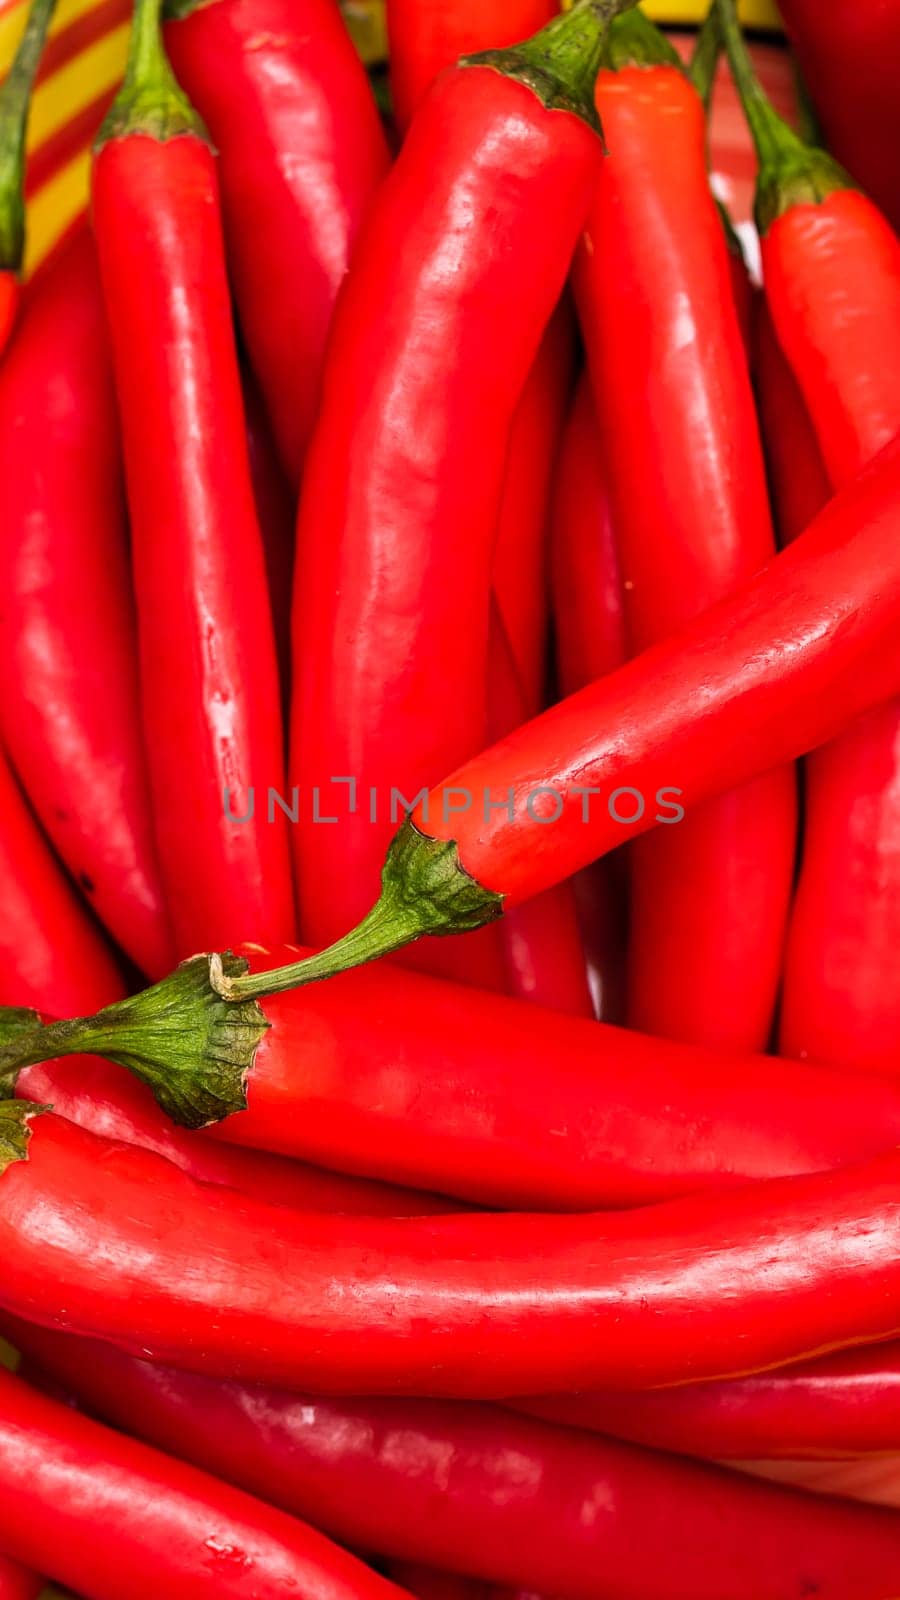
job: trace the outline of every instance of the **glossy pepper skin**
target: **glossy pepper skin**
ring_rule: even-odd
[[[219,1475],[304,1519],[345,1544],[396,1560],[442,1566],[454,1575],[589,1600],[607,1592],[633,1600],[656,1600],[665,1560],[665,1594],[675,1600],[720,1600],[725,1572],[730,1600],[813,1593],[855,1600],[865,1594],[890,1596],[896,1569],[900,1515],[854,1508],[756,1484],[736,1475],[521,1417],[498,1407],[429,1401],[329,1400],[206,1380],[151,1366],[100,1345],[24,1326],[13,1335],[31,1360],[106,1421]]]
[[[747,1184],[717,1195],[689,1197],[628,1213],[575,1216],[480,1214],[403,1219],[302,1214],[196,1181],[149,1151],[110,1143],[48,1112],[36,1115],[18,1102],[5,1102],[8,1163],[0,1181],[0,1235],[5,1265],[0,1306],[42,1324],[106,1339],[131,1353],[216,1376],[338,1393],[431,1394],[436,1397],[484,1399],[598,1387],[645,1388],[754,1371],[892,1335],[900,1276],[900,1155],[894,1152],[841,1172]]]
[[[94,910],[141,970],[156,978],[171,968],[174,953],[156,853],[147,765],[141,734],[134,616],[115,399],[97,269],[90,236],[84,229],[35,284],[16,338],[0,370],[0,473],[5,489],[0,542],[0,671],[3,677],[2,722],[7,748],[41,822]]]
[[[157,1107],[149,1090],[115,1065],[95,1057],[79,1057],[28,1068],[19,1075],[14,1089],[18,1098],[38,1104],[52,1103],[59,1115],[103,1137],[156,1152],[200,1182],[216,1184],[253,1194],[259,1199],[304,1210],[318,1210],[369,1215],[427,1214],[452,1209],[452,1203],[407,1189],[329,1171],[266,1152],[220,1144],[177,1126]]]
[[[614,789],[636,788],[646,807],[630,834],[654,825],[656,791],[673,785],[687,809],[827,741],[864,711],[897,693],[900,681],[895,645],[895,614],[900,599],[900,568],[895,533],[900,507],[900,443],[893,444],[820,514],[806,534],[735,592],[672,638],[653,646],[618,671],[561,703],[455,773],[413,812],[413,826],[422,837],[454,842],[467,875],[510,906],[543,890],[622,842],[624,829],[605,804]],[[546,817],[559,809],[554,796],[531,798],[547,786],[563,797],[559,822],[535,823],[527,808]],[[470,808],[443,816],[451,788],[473,795]],[[484,818],[484,791],[512,802]],[[585,800],[576,787],[588,785],[601,791],[584,820]],[[326,967],[324,961],[308,969],[311,976]]]
[[[4,757],[0,751],[0,890],[4,912],[0,922],[0,1003],[9,1006],[27,1006],[64,1014],[106,1004],[123,996],[124,984],[112,951],[84,904],[80,901],[39,828]]]
[[[900,228],[900,112],[896,90],[896,66],[900,52],[900,14],[889,0],[831,0],[824,7],[815,0],[783,0],[780,9],[807,86],[823,126],[828,147]]]
[[[474,64],[448,70],[426,98],[374,209],[336,315],[319,419],[308,461],[298,527],[291,772],[302,788],[299,823],[292,829],[304,938],[323,944],[364,909],[375,891],[383,849],[405,807],[438,773],[478,748],[486,736],[486,683],[491,554],[512,417],[544,328],[562,290],[601,156],[601,140],[580,114],[546,107],[529,86],[509,76],[519,57],[500,66]],[[566,40],[583,43],[578,65],[587,85],[603,26],[587,7],[560,22]],[[313,790],[320,790],[321,814],[339,816],[335,826],[316,825]]]
[[[440,72],[465,54],[478,50],[510,46],[532,35],[550,21],[559,9],[554,0],[503,0],[503,4],[487,6],[479,0],[453,0],[443,5],[422,4],[420,0],[388,0],[386,13],[389,41],[390,79],[393,110],[398,127],[405,132],[416,109]]]
[[[832,486],[841,488],[900,433],[900,240],[872,203],[849,187],[850,180],[825,153],[805,146],[776,117],[755,80],[732,17],[726,15],[727,41],[760,159],[757,202],[767,303],[778,339],[804,396]],[[831,1061],[890,1067],[900,1027],[895,946],[900,934],[900,803],[897,754],[900,710],[896,702],[867,712],[832,744],[813,753],[807,764],[807,819],[802,870],[788,939],[781,1035],[784,1050]]]
[[[802,393],[772,325],[771,316],[763,299],[755,318],[753,343],[755,383],[774,513],[781,547],[786,545],[803,532],[831,497],[832,491],[815,431]]]
[[[327,339],[334,303],[370,202],[388,168],[388,148],[366,75],[334,0],[173,0],[165,41],[176,73],[209,128],[217,153],[228,261],[242,329],[272,422],[285,468],[296,489],[315,417]]]
[[[557,1422],[601,1432],[657,1448],[719,1460],[751,1461],[856,1458],[900,1451],[900,1346],[884,1344],[824,1356],[809,1363],[718,1383],[695,1384],[643,1394],[606,1392],[522,1402],[524,1410]]]
[[[400,1591],[311,1528],[219,1481],[84,1417],[5,1372],[0,1374],[0,1538],[16,1557],[26,1561],[41,1560],[52,1577],[97,1600],[149,1600],[163,1591],[174,1600],[196,1600],[207,1595],[223,1600],[292,1600],[301,1593],[317,1600],[395,1600]]]
[[[708,184],[706,122],[702,100],[661,36],[637,13],[613,25],[610,62],[598,79],[597,102],[612,155],[601,171],[575,269],[575,287],[598,412],[598,427],[624,584],[626,625],[632,654],[669,636],[758,570],[775,552],[760,438],[722,224]],[[781,768],[711,802],[673,828],[662,828],[634,846],[630,866],[629,1023],[644,1031],[718,1048],[763,1049],[771,1030],[794,867],[797,799],[792,768]],[[660,58],[649,65],[640,52],[656,49]]]
[[[573,885],[563,884],[523,906],[503,922],[482,931],[500,940],[508,977],[508,993],[549,1008],[593,1019],[594,1013]],[[528,719],[527,700],[495,590],[490,627],[488,697],[491,735],[498,738]],[[539,357],[534,372],[543,366]],[[461,942],[464,952],[470,942]]]
[[[11,1057],[14,1063],[88,1051],[138,1070],[174,1116],[198,1126],[225,1116],[210,1132],[232,1142],[310,1160],[320,1167],[428,1188],[493,1207],[571,1211],[640,1205],[695,1191],[716,1190],[751,1179],[825,1170],[864,1159],[900,1140],[900,1088],[886,1077],[863,1078],[763,1057],[729,1057],[590,1022],[392,968],[360,969],[334,982],[265,1000],[249,1051],[235,1048],[253,1018],[242,1012],[233,1037],[230,1008],[217,1020],[191,998],[181,1007],[170,991],[181,977],[96,1018],[49,1027]],[[301,951],[248,949],[251,970],[260,977]],[[189,964],[206,990],[206,961]],[[218,1078],[218,1104],[203,1098]],[[192,1041],[206,1036],[207,1046],[194,1057]]]
[[[160,137],[129,114],[129,84],[114,109],[92,173],[92,215],[110,331],[124,445],[139,629],[143,719],[149,757],[160,860],[179,955],[249,937],[291,937],[294,924],[286,820],[278,809],[266,820],[268,787],[284,792],[279,684],[261,538],[254,506],[212,152],[173,85],[157,46],[151,58],[150,82],[160,81],[161,116],[172,115],[176,136]],[[139,57],[134,93],[147,93]],[[251,788],[255,793],[255,815],[244,822]]]

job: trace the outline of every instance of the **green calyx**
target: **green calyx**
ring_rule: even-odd
[[[606,70],[617,71],[632,67],[650,68],[664,66],[672,67],[680,73],[685,71],[680,57],[666,37],[643,12],[636,10],[616,18],[609,30],[601,63]]]
[[[595,88],[611,23],[623,11],[637,4],[637,0],[581,0],[572,10],[554,19],[530,39],[505,49],[490,50],[462,57],[460,67],[488,67],[528,86],[547,109],[566,111],[579,117],[602,137],[602,131],[595,104]]]
[[[44,1113],[48,1108],[23,1101],[3,1100],[0,1104],[0,1177],[11,1164],[28,1160],[28,1147],[31,1137],[31,1123],[34,1118]]]
[[[395,834],[384,863],[381,898],[360,924],[328,949],[288,966],[250,976],[231,976],[219,968],[220,957],[210,957],[210,982],[227,1001],[260,998],[329,977],[392,953],[426,934],[445,935],[474,930],[502,916],[502,896],[482,887],[462,868],[456,843],[423,836],[408,819]]]
[[[188,134],[209,142],[209,137],[202,121],[174,76],[163,46],[160,25],[160,0],[135,0],[135,5],[125,80],[100,130],[96,145],[97,150],[111,140],[141,133],[161,143]]]
[[[754,70],[738,20],[734,0],[716,0],[717,16],[730,67],[753,138],[759,162],[755,208],[758,231],[764,236],[777,219],[798,204],[820,204],[833,193],[856,187],[849,175],[826,151],[807,145],[777,113],[765,93]]]
[[[202,1128],[246,1107],[246,1081],[269,1023],[255,1002],[226,1003],[210,984],[210,957],[200,955],[182,964],[167,978],[136,995],[105,1008],[93,1016],[42,1025],[34,1012],[0,1013],[8,1019],[1,1027],[0,1081],[8,1093],[19,1071],[30,1064],[76,1054],[96,1055],[122,1065],[151,1089],[161,1107],[175,1122],[192,1129]],[[226,979],[235,979],[247,971],[247,961],[227,953],[215,958]]]
[[[24,31],[11,67],[0,91],[0,270],[16,272],[21,271],[25,242],[24,178],[26,133],[31,95],[56,0],[32,0]]]

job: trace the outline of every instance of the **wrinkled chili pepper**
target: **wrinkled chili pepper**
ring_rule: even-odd
[[[12,63],[0,89],[0,356],[8,343],[17,315],[20,297],[20,283],[25,245],[25,215],[24,192],[26,134],[32,91],[47,33],[57,0],[31,0],[24,30]]]
[[[170,0],[166,42],[175,72],[206,123],[217,150],[228,258],[243,333],[269,410],[284,465],[296,489],[315,417],[326,344],[334,303],[370,202],[388,167],[387,147],[367,78],[334,0]]]
[[[157,840],[177,949],[181,953],[250,936],[293,937],[294,917],[285,814],[277,808],[267,817],[266,797],[271,786],[283,794],[283,744],[278,677],[262,545],[255,513],[212,152],[197,118],[173,77],[159,40],[157,0],[138,0],[126,81],[104,126],[93,172],[92,214],[109,326],[123,435],[139,630],[143,719],[150,764]]]
[[[0,1240],[4,1263],[0,1307],[40,1323],[98,1337],[163,1363],[218,1376],[340,1393],[430,1394],[448,1398],[493,1398],[603,1387],[642,1388],[742,1374],[889,1337],[895,1332],[900,1284],[900,1153],[836,1172],[747,1184],[719,1193],[713,1208],[704,1194],[628,1212],[572,1216],[473,1214],[398,1219],[301,1213],[194,1180],[154,1153],[107,1141],[21,1101],[0,1102],[6,1165],[0,1180]]]
[[[515,1415],[498,1407],[433,1401],[328,1400],[201,1379],[136,1360],[108,1347],[19,1324],[9,1333],[28,1358],[102,1418],[301,1517],[342,1543],[405,1563],[427,1563],[456,1575],[585,1600],[607,1593],[635,1600],[658,1600],[663,1562],[667,1600],[720,1600],[725,1573],[729,1600],[813,1594],[859,1600],[866,1594],[892,1596],[900,1547],[900,1517],[761,1486],[735,1474]],[[580,1395],[569,1407],[585,1404],[592,1415],[594,1400]],[[670,1393],[690,1399],[696,1386]],[[646,1398],[666,1404],[668,1391]]]
[[[672,634],[763,566],[775,549],[759,430],[722,227],[708,181],[705,109],[671,45],[639,11],[614,22],[596,100],[614,158],[602,167],[575,271],[576,299],[588,352],[613,523],[624,582],[626,624],[632,653]],[[762,1049],[771,1031],[793,875],[796,827],[794,770],[785,766],[716,799],[673,828],[661,828],[635,844],[630,860],[629,1022],[644,1031],[720,1048]]]
[[[336,315],[319,417],[305,475],[298,530],[291,766],[303,790],[293,837],[304,937],[321,944],[361,910],[377,884],[379,862],[398,815],[449,764],[470,754],[485,740],[488,625],[492,548],[512,416],[543,332],[561,293],[602,154],[591,91],[610,7],[582,6],[515,50],[473,56],[441,77],[426,99],[378,198]],[[457,648],[464,618],[466,649]]]
[[[0,1541],[18,1560],[41,1563],[50,1576],[98,1600],[149,1600],[163,1592],[173,1600],[197,1600],[206,1594],[219,1600],[287,1600],[300,1593],[314,1600],[397,1600],[402,1592],[310,1527],[206,1474],[86,1418],[0,1370]]]
[[[0,547],[0,668],[4,686],[0,718],[10,756],[48,835],[98,915],[138,966],[153,977],[171,968],[174,950],[156,853],[146,758],[142,741],[132,593],[115,399],[97,268],[90,236],[83,229],[33,285],[16,339],[0,370],[0,479],[4,484]],[[66,1005],[47,993],[45,1005]]]

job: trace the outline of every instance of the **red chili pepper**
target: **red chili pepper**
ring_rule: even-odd
[[[301,499],[294,633],[293,772],[304,786],[294,838],[305,937],[322,943],[363,907],[377,882],[378,864],[397,817],[445,766],[470,754],[485,738],[488,620],[491,554],[512,416],[546,324],[561,293],[601,156],[591,91],[609,6],[587,5],[551,24],[548,31],[509,53],[488,52],[445,74],[426,100],[374,209],[335,320],[321,409]],[[328,827],[315,822],[314,806],[340,821]]]
[[[492,1398],[604,1387],[645,1388],[752,1372],[893,1335],[900,1287],[900,1155],[895,1151],[845,1171],[740,1185],[715,1197],[693,1196],[628,1213],[576,1216],[474,1214],[402,1219],[303,1214],[194,1180],[151,1152],[106,1141],[56,1116],[7,1100],[1,1109],[6,1166],[0,1178],[0,1240],[4,1262],[0,1306],[38,1323],[101,1338],[161,1362],[218,1376],[340,1393],[430,1394],[450,1398]]]
[[[99,1600],[149,1600],[163,1593],[172,1600],[197,1600],[208,1595],[220,1600],[286,1600],[300,1593],[312,1600],[397,1600],[402,1592],[355,1558],[297,1520],[151,1448],[88,1419],[5,1372],[0,1372],[0,1540],[21,1561],[41,1562],[53,1578]]]
[[[296,486],[315,417],[326,343],[335,300],[371,199],[388,168],[387,144],[365,73],[334,0],[170,0],[166,42],[176,74],[204,118],[218,153],[229,271],[234,284],[242,328],[291,481]]]
[[[581,379],[561,443],[554,490],[551,544],[551,564],[557,669],[562,693],[569,695],[619,667],[626,658],[624,601],[618,555],[603,468],[596,413],[588,374]]]
[[[785,545],[801,534],[828,501],[832,492],[813,425],[797,381],[780,345],[764,298],[759,306],[754,328],[754,364],[758,405],[763,434],[772,501],[781,545]]]
[[[9,1006],[28,1006],[64,1015],[74,1010],[85,1012],[124,994],[122,978],[107,942],[74,891],[38,827],[0,751],[0,900],[4,909],[0,924],[0,1003]]]
[[[900,598],[900,551],[894,532],[900,510],[900,440],[825,509],[806,534],[736,592],[680,632],[568,699],[461,768],[420,803],[393,839],[383,873],[381,898],[362,922],[329,950],[265,976],[228,976],[213,960],[209,973],[215,990],[234,1000],[296,987],[396,950],[426,932],[462,931],[495,920],[502,912],[571,875],[633,834],[752,779],[827,741],[868,709],[900,691],[895,622]]]
[[[640,1205],[694,1191],[717,1191],[748,1179],[820,1171],[867,1158],[900,1140],[900,1086],[890,1078],[864,1078],[764,1057],[731,1057],[649,1038],[393,969],[360,970],[328,985],[266,1000],[263,1007],[228,1009],[210,993],[205,958],[198,958],[156,988],[94,1018],[41,1028],[34,1017],[6,1018],[9,1047],[0,1067],[85,1051],[122,1063],[149,1084],[170,1116],[195,1127],[226,1117],[215,1131],[225,1140],[307,1159],[320,1166],[456,1195],[488,1206],[569,1211]],[[256,973],[276,968],[290,951],[247,952]]]
[[[112,1063],[95,1058],[82,1057],[26,1068],[18,1077],[15,1087],[17,1097],[33,1103],[52,1103],[57,1114],[104,1137],[158,1153],[197,1180],[247,1192],[263,1200],[307,1210],[369,1215],[419,1215],[459,1209],[460,1203],[371,1180],[335,1173],[276,1155],[219,1143],[176,1126],[155,1104],[151,1092]]]
[[[537,715],[546,703],[548,519],[553,474],[572,386],[574,365],[573,320],[569,305],[564,300],[551,319],[516,410],[511,429],[492,565],[493,592],[521,687],[525,715]]]
[[[639,1394],[612,1391],[523,1402],[523,1410],[552,1420],[667,1450],[719,1460],[816,1459],[881,1454],[900,1451],[900,1345],[881,1345],[829,1355],[805,1364],[718,1383],[697,1384]]]
[[[141,737],[132,593],[117,435],[116,407],[98,278],[90,236],[83,230],[32,289],[21,328],[0,372],[0,475],[5,489],[0,544],[0,669],[3,679],[2,726],[9,753],[48,834],[97,913],[137,964],[154,977],[170,969],[174,953],[156,857],[146,760]]]
[[[291,641],[290,611],[293,578],[296,513],[295,499],[280,463],[261,395],[251,371],[245,367],[242,371],[242,385],[247,427],[247,443],[256,510],[263,543],[284,710],[289,708]]]
[[[386,12],[389,41],[391,97],[396,124],[405,132],[413,115],[440,72],[466,53],[513,45],[537,32],[555,16],[558,7],[554,0],[504,0],[502,7],[484,5],[481,0],[457,0],[438,6],[422,4],[420,0],[387,0]]]
[[[806,147],[773,111],[755,77],[731,6],[720,4],[733,70],[742,94],[761,162],[757,202],[767,299],[776,335],[800,384],[833,486],[842,486],[900,432],[900,242],[874,205],[849,187],[850,180],[825,153]],[[896,702],[871,711],[831,745],[814,752],[807,764],[807,814],[803,863],[787,948],[781,1038],[786,1052],[861,1066],[886,1065],[891,1071],[900,1028],[900,1000],[895,981],[894,947],[900,936],[900,805],[897,794],[897,756],[900,710]]]
[[[900,14],[890,0],[826,0],[781,0],[780,8],[830,148],[900,228],[900,110],[898,106],[896,68],[900,53]]]
[[[0,356],[6,347],[16,319],[20,296],[20,284],[25,244],[25,217],[24,190],[26,134],[32,91],[56,0],[31,0],[24,31],[11,66],[0,88]]]
[[[44,1590],[44,1580],[20,1565],[0,1555],[0,1600],[37,1600]]]
[[[93,217],[111,337],[124,440],[139,623],[144,724],[150,760],[157,837],[177,946],[181,954],[247,936],[291,938],[294,919],[285,815],[277,807],[267,820],[267,791],[284,792],[279,688],[262,547],[254,506],[211,150],[161,51],[155,0],[138,0],[126,83],[106,122],[93,174]]]
[[[591,367],[612,514],[624,580],[627,633],[635,652],[669,635],[761,567],[775,551],[765,474],[752,392],[731,283],[728,252],[709,185],[704,105],[666,39],[639,12],[617,21],[610,35],[609,63],[598,77],[597,102],[614,158],[603,166],[575,272],[576,296]],[[793,874],[796,827],[795,775],[784,767],[706,806],[675,829],[658,831],[636,845],[631,858],[631,930],[628,959],[629,1021],[636,1027],[664,1036],[736,1050],[763,1048],[771,1030]]]
[[[329,1400],[220,1383],[148,1365],[101,1345],[21,1325],[10,1334],[41,1371],[68,1388],[102,1418],[309,1521],[343,1543],[406,1563],[422,1562],[473,1578],[591,1600],[600,1594],[655,1600],[661,1593],[676,1600],[759,1600],[759,1596],[892,1596],[896,1586],[900,1517],[755,1484],[741,1476],[521,1417],[499,1407],[430,1401]],[[693,1386],[633,1400],[670,1404],[698,1393]],[[572,1414],[581,1403],[593,1414],[593,1397],[579,1396],[566,1403]]]
[[[588,981],[585,952],[582,944],[577,905],[572,884],[562,884],[523,906],[498,926],[482,930],[501,939],[512,994],[555,1010],[593,1019],[595,1012]],[[527,720],[526,698],[496,596],[491,613],[488,694],[491,736],[498,739]],[[534,372],[542,366],[539,356]]]

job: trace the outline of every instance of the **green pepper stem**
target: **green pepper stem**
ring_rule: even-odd
[[[192,133],[208,142],[208,135],[202,121],[176,80],[164,48],[161,29],[161,0],[135,0],[125,80],[101,128],[97,143],[98,149],[110,140],[142,133],[160,142]]]
[[[548,109],[566,110],[580,117],[598,134],[602,134],[595,103],[595,89],[609,29],[615,18],[636,5],[639,0],[581,0],[570,11],[555,18],[530,39],[504,49],[490,50],[462,57],[460,66],[489,67],[528,86]]]
[[[24,180],[27,121],[33,88],[56,0],[32,0],[23,34],[11,67],[0,91],[0,271],[21,272],[25,241]]]
[[[408,819],[395,834],[384,863],[381,897],[364,919],[352,930],[327,949],[301,961],[258,974],[221,975],[217,957],[210,957],[210,980],[214,989],[227,1001],[260,998],[327,978],[390,954],[426,934],[451,934],[474,930],[502,915],[502,897],[478,884],[461,865],[456,844],[422,835]]]
[[[715,0],[724,47],[759,159],[755,218],[760,232],[763,236],[777,219],[797,204],[819,204],[834,192],[853,187],[852,178],[824,151],[807,145],[777,113],[765,93],[756,74],[738,21],[735,0]]]
[[[707,111],[710,106],[716,74],[723,46],[715,0],[713,0],[698,35],[688,68],[688,74]]]
[[[665,35],[641,10],[631,10],[615,19],[610,27],[604,51],[603,65],[607,70],[618,71],[631,67],[645,68],[670,67],[684,74],[684,67],[679,55]]]

